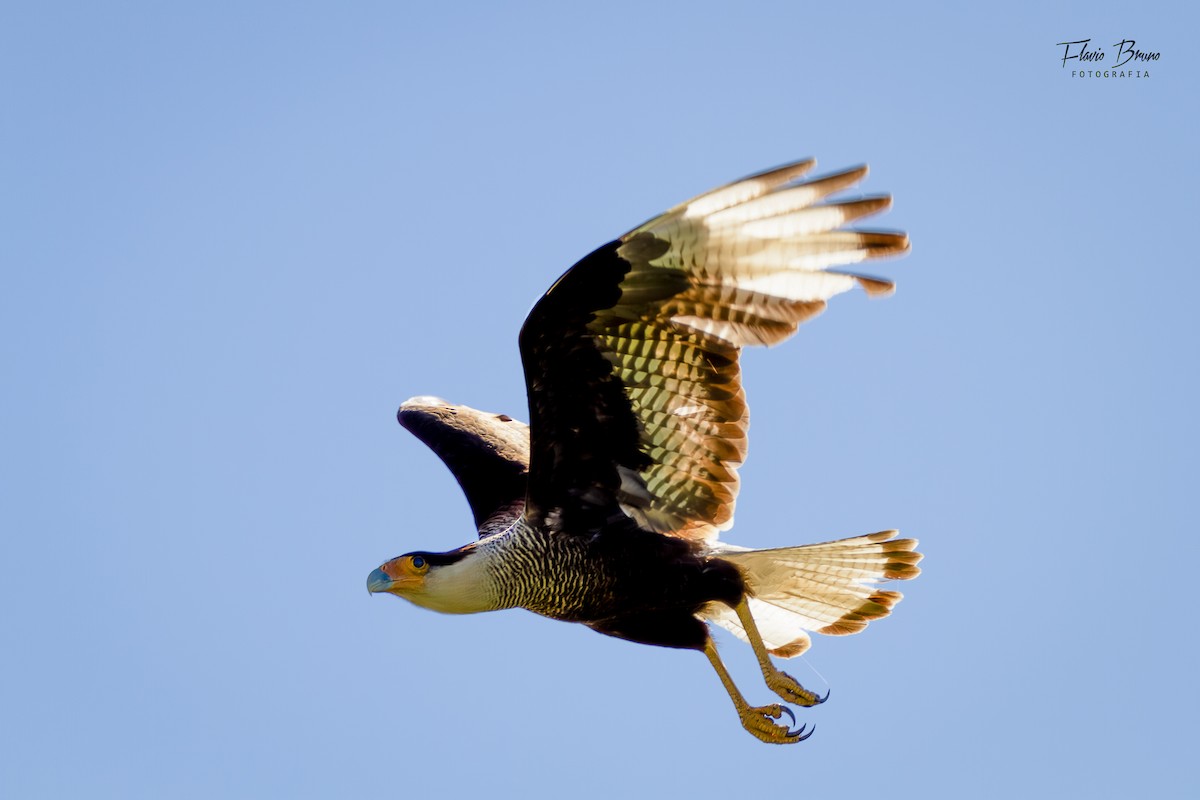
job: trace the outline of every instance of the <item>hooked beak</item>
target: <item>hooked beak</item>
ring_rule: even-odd
[[[387,592],[393,587],[394,581],[382,569],[376,568],[369,575],[367,581],[367,586],[369,593],[374,593]]]

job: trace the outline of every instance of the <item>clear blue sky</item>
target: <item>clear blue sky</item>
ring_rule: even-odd
[[[1061,797],[1195,797],[1196,648],[1197,326],[1197,12],[1189,6],[1097,2],[960,10],[862,3],[521,5],[369,3],[8,3],[0,14],[0,342],[4,379],[0,476],[0,718],[0,795],[16,798],[380,797],[699,797]],[[857,637],[821,640],[789,670],[833,697],[804,716],[817,735],[795,748],[768,748],[742,731],[714,674],[700,655],[636,646],[517,611],[451,619],[364,590],[368,570],[408,549],[449,549],[472,538],[469,512],[448,472],[392,419],[398,402],[421,393],[526,417],[516,335],[527,309],[558,274],[590,249],[688,196],[759,169],[807,155],[829,170],[869,161],[868,192],[892,191],[897,206],[880,224],[912,233],[913,254],[878,268],[900,282],[890,300],[845,296],[786,345],[744,359],[754,425],[736,527],[727,538],[746,546],[782,546],[896,527],[922,541],[925,571],[892,617]],[[1071,79],[1055,42],[1090,37],[1108,52],[1123,37],[1162,54],[1145,79]],[[769,700],[747,649],[723,638],[735,675],[754,702]]]

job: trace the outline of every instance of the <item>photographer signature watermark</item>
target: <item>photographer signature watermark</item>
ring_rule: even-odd
[[[1150,77],[1149,62],[1159,61],[1161,53],[1139,49],[1135,39],[1123,39],[1111,46],[1117,50],[1111,66],[1101,67],[1108,55],[1103,48],[1093,44],[1091,39],[1056,43],[1057,47],[1063,48],[1061,59],[1062,68],[1066,69],[1069,62],[1074,62],[1071,76],[1085,78],[1092,77],[1141,78]],[[1083,69],[1079,67],[1084,64],[1094,65],[1097,69]]]

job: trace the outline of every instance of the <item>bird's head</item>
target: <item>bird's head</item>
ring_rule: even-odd
[[[366,585],[370,593],[388,593],[408,600],[420,606],[447,613],[471,613],[494,609],[490,588],[489,574],[484,563],[485,559],[473,543],[446,553],[415,552],[403,555],[386,562],[369,574]]]

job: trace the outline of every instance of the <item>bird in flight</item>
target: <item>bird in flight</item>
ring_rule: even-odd
[[[881,581],[918,576],[916,541],[891,530],[818,544],[755,551],[718,540],[733,524],[739,465],[746,459],[748,416],[738,360],[742,346],[780,343],[825,308],[828,299],[857,285],[876,297],[894,289],[889,280],[830,269],[909,251],[906,234],[846,228],[854,221],[889,208],[890,197],[831,198],[863,180],[866,166],[806,180],[816,162],[807,160],[766,171],[688,200],[589,254],[559,278],[532,309],[519,335],[530,424],[422,395],[400,406],[398,420],[436,453],[456,477],[472,509],[479,539],[449,552],[414,551],[390,560],[369,573],[368,591],[389,593],[444,613],[470,613],[518,607],[634,642],[702,651],[715,669],[745,729],[762,741],[781,744],[802,741],[812,734],[785,704],[749,705],[717,653],[708,622],[726,628],[752,646],[768,688],[787,703],[809,707],[825,701],[770,660],[797,656],[810,646],[809,633],[854,634],[890,612],[902,594],[877,587]]]

